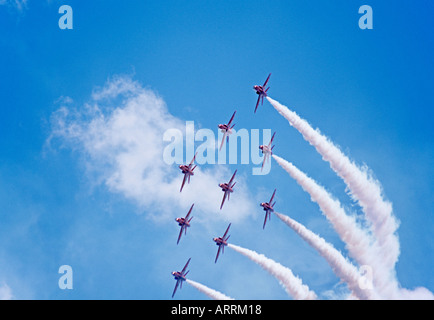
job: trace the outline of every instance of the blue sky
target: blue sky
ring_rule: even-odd
[[[215,130],[237,109],[236,128],[277,130],[275,152],[293,163],[323,185],[345,205],[360,214],[360,210],[345,192],[345,185],[307,142],[266,102],[253,114],[256,96],[251,86],[263,82],[270,71],[270,96],[290,107],[324,133],[358,164],[366,164],[380,182],[400,224],[398,231],[401,253],[395,270],[402,287],[410,289],[422,286],[434,292],[433,265],[433,107],[433,4],[428,1],[395,1],[393,5],[378,1],[363,2],[335,1],[234,1],[230,2],[202,1],[68,1],[74,13],[73,30],[60,30],[58,9],[65,2],[27,0],[22,8],[0,0],[0,108],[0,287],[7,287],[16,299],[170,299],[174,284],[170,271],[181,269],[187,259],[192,256],[189,277],[237,299],[289,299],[276,280],[252,262],[228,249],[215,265],[216,247],[211,239],[222,234],[230,221],[233,243],[262,253],[288,267],[322,298],[328,298],[332,290],[336,295],[344,289],[325,261],[290,229],[273,216],[266,229],[262,230],[263,213],[258,203],[268,199],[275,187],[278,210],[300,221],[346,254],[344,245],[308,195],[275,163],[267,176],[251,176],[251,165],[215,166],[219,175],[238,169],[240,197],[235,192],[222,217],[200,218],[203,208],[193,213],[197,222],[176,247],[178,229],[173,219],[186,213],[191,203],[163,201],[167,190],[148,190],[155,199],[141,199],[123,181],[109,180],[116,169],[110,157],[117,154],[109,145],[99,149],[88,146],[101,134],[114,133],[102,124],[93,138],[87,138],[88,124],[99,116],[87,111],[86,106],[107,107],[101,112],[107,120],[114,115],[112,111],[126,101],[135,104],[134,94],[146,92],[156,93],[168,108],[162,111],[176,127],[192,120],[199,127]],[[70,110],[69,124],[75,124],[83,131],[77,136],[55,133],[59,110]],[[95,99],[95,93],[103,92],[117,79],[135,88],[116,98]],[[59,290],[57,269],[64,264],[70,265],[74,272],[74,290]],[[358,8],[364,4],[372,5],[374,15],[374,30],[360,30]],[[152,165],[153,153],[165,145],[155,132],[139,131],[153,148],[143,155]],[[204,299],[203,294],[186,285],[175,296],[180,299]],[[221,198],[216,181],[215,190],[208,191]],[[175,165],[165,169],[179,174]],[[214,170],[214,165],[205,165],[203,170]],[[239,211],[232,220],[230,209]]]

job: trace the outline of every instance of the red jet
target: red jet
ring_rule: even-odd
[[[223,136],[223,137],[219,150],[221,150],[224,142],[226,137],[227,140],[227,144],[229,141],[229,136],[232,132],[232,128],[236,125],[235,124],[231,126],[231,124],[233,120],[236,113],[236,110],[227,124],[219,124],[218,127],[224,135]]]
[[[263,226],[263,230],[264,229],[268,218],[269,220],[270,218],[271,212],[274,212],[274,206],[276,202],[272,203],[273,200],[276,192],[276,189],[275,189],[269,202],[259,204],[262,207],[265,212],[265,218]]]
[[[261,169],[261,172],[263,168],[266,161],[271,154],[272,156],[272,149],[274,148],[274,144],[272,147],[271,145],[273,141],[275,135],[275,131],[268,145],[260,145],[259,148],[262,152],[264,154],[264,158]]]
[[[262,87],[257,85],[253,86],[253,88],[259,96],[257,101],[255,109],[255,113],[256,113],[259,103],[262,97],[262,105],[263,103],[263,98],[267,96],[267,92],[269,88],[269,87],[265,89],[271,75],[271,73],[270,73]]]
[[[195,160],[197,153],[196,153],[193,158],[189,165],[180,165],[179,167],[184,175],[183,181],[180,189],[180,193],[181,192],[188,177],[188,184],[190,181],[190,176],[194,175],[194,172],[193,172],[196,167],[196,165],[194,166],[192,166]]]
[[[236,169],[232,177],[228,183],[220,183],[219,186],[222,190],[224,193],[224,194],[220,209],[221,210],[226,199],[227,196],[228,200],[229,202],[230,197],[230,193],[234,192],[233,191],[233,187],[235,186],[236,182],[235,182],[231,185],[232,182],[237,172],[237,170]]]
[[[219,256],[221,249],[223,254],[224,252],[224,247],[228,245],[227,240],[228,240],[230,236],[227,236],[227,234],[231,225],[232,224],[229,224],[223,236],[218,238],[213,238],[213,240],[219,248],[218,249],[217,255],[215,260],[215,264],[216,263]]]
[[[182,289],[182,282],[186,280],[186,275],[187,275],[189,271],[185,272],[186,269],[191,259],[190,257],[187,262],[181,272],[177,271],[172,272],[172,274],[177,282],[176,283],[172,296],[172,298],[173,298],[175,294],[179,284]]]
[[[177,218],[175,219],[177,223],[181,226],[181,229],[178,238],[177,243],[178,245],[183,232],[183,230],[186,235],[187,228],[190,227],[190,223],[193,217],[192,216],[189,220],[189,217],[194,205],[194,203],[193,203],[185,218]]]

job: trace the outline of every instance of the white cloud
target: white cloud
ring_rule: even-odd
[[[10,288],[7,284],[2,284],[4,285],[0,286],[0,300],[12,300],[13,298],[12,292]]]
[[[233,173],[226,167],[218,165],[203,170],[199,165],[195,170],[195,174],[191,179],[191,183],[185,186],[182,195],[179,191],[183,176],[176,165],[169,166],[163,160],[163,134],[167,129],[174,128],[185,132],[185,122],[171,115],[163,99],[152,91],[144,88],[137,82],[126,76],[118,76],[108,81],[106,85],[93,91],[91,100],[80,108],[75,109],[63,106],[52,115],[52,134],[47,142],[60,141],[62,145],[78,150],[84,159],[89,175],[95,178],[97,184],[102,183],[112,192],[121,194],[134,202],[151,217],[158,220],[183,215],[191,204],[195,203],[195,221],[214,220],[222,218],[227,220],[236,221],[250,215],[253,211],[246,185],[242,173],[236,176],[237,185],[234,193],[221,212],[219,208],[223,193],[219,190],[218,183],[227,181]]]
[[[22,11],[22,10],[27,8],[27,0],[0,0],[0,5],[7,5],[7,6],[16,8],[18,11]]]

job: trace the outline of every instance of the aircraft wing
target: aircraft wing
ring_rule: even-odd
[[[276,192],[276,189],[275,189],[269,202],[270,206],[272,202]]]
[[[269,154],[268,153],[264,153],[264,159],[261,167],[261,171],[262,171],[266,161],[267,161]]]
[[[189,258],[186,264],[182,270],[181,272],[183,275],[185,271],[191,259],[192,258]]]
[[[194,162],[197,155],[197,151],[194,156],[189,165],[190,168],[191,166]]]
[[[219,257],[222,246],[220,244],[218,250],[215,261],[216,264],[218,258]]]
[[[182,190],[185,184],[187,178],[187,174],[188,173],[184,174],[184,176],[182,184],[180,190],[181,193],[182,191]]]
[[[237,172],[237,171],[236,169],[232,177],[228,183],[229,186],[232,182]]]
[[[259,95],[258,98],[255,109],[254,113],[256,113],[258,107],[261,97],[261,95]]]
[[[270,73],[267,78],[263,86],[265,89],[265,87],[267,84],[271,75],[271,73]]]
[[[231,223],[230,223],[227,228],[222,238],[224,239],[226,236],[228,232],[231,225]]]
[[[262,229],[265,229],[265,224],[267,223],[267,219],[270,220],[270,210],[266,210],[268,211],[265,211],[265,215],[264,224],[262,227]]]
[[[175,294],[179,284],[181,280],[179,279],[178,279],[175,286],[172,296],[172,298],[173,298]]]
[[[181,226],[181,227],[178,238],[177,243],[178,245],[181,238],[182,234],[182,233],[185,227],[185,225]]]
[[[269,213],[268,209],[265,214],[265,217],[263,225],[263,229],[264,229],[266,224]]]
[[[188,220],[188,218],[190,215],[192,211],[194,204],[195,203],[193,203],[186,216],[186,217],[183,219]]]
[[[276,133],[277,132],[274,132],[272,137],[268,145],[269,149],[273,141],[274,137]]]
[[[227,136],[227,131],[225,131],[223,136],[221,144],[219,150],[221,150],[224,143],[225,139]]]
[[[224,194],[220,208],[220,210],[221,210],[223,206],[226,199],[227,193],[225,190]]]
[[[228,127],[229,129],[230,127],[230,126],[233,120],[236,113],[236,111],[235,111],[229,121],[227,125]]]

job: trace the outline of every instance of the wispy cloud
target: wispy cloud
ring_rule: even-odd
[[[19,11],[22,11],[27,8],[27,5],[28,1],[26,0],[0,0],[0,5],[4,5],[9,7],[14,8]]]
[[[183,188],[182,195],[179,191],[183,176],[176,165],[170,166],[163,159],[164,144],[163,139],[164,132],[168,129],[178,129],[185,132],[185,122],[171,115],[163,99],[151,90],[145,88],[127,76],[118,76],[111,79],[102,87],[94,89],[88,103],[75,108],[63,106],[52,115],[52,133],[48,140],[49,145],[63,146],[77,150],[85,163],[90,178],[97,184],[105,184],[111,192],[118,193],[136,202],[139,207],[154,219],[166,219],[195,203],[195,210],[203,212],[196,221],[208,219],[214,221],[222,217],[234,221],[244,218],[253,212],[249,193],[241,175],[237,175],[237,190],[226,205],[228,210],[219,210],[222,194],[218,187],[218,183],[228,180],[232,174],[227,167],[215,166],[211,169],[197,167],[190,183]]]
[[[12,300],[13,298],[12,290],[11,289],[7,284],[2,284],[4,285],[0,286],[0,300]]]

